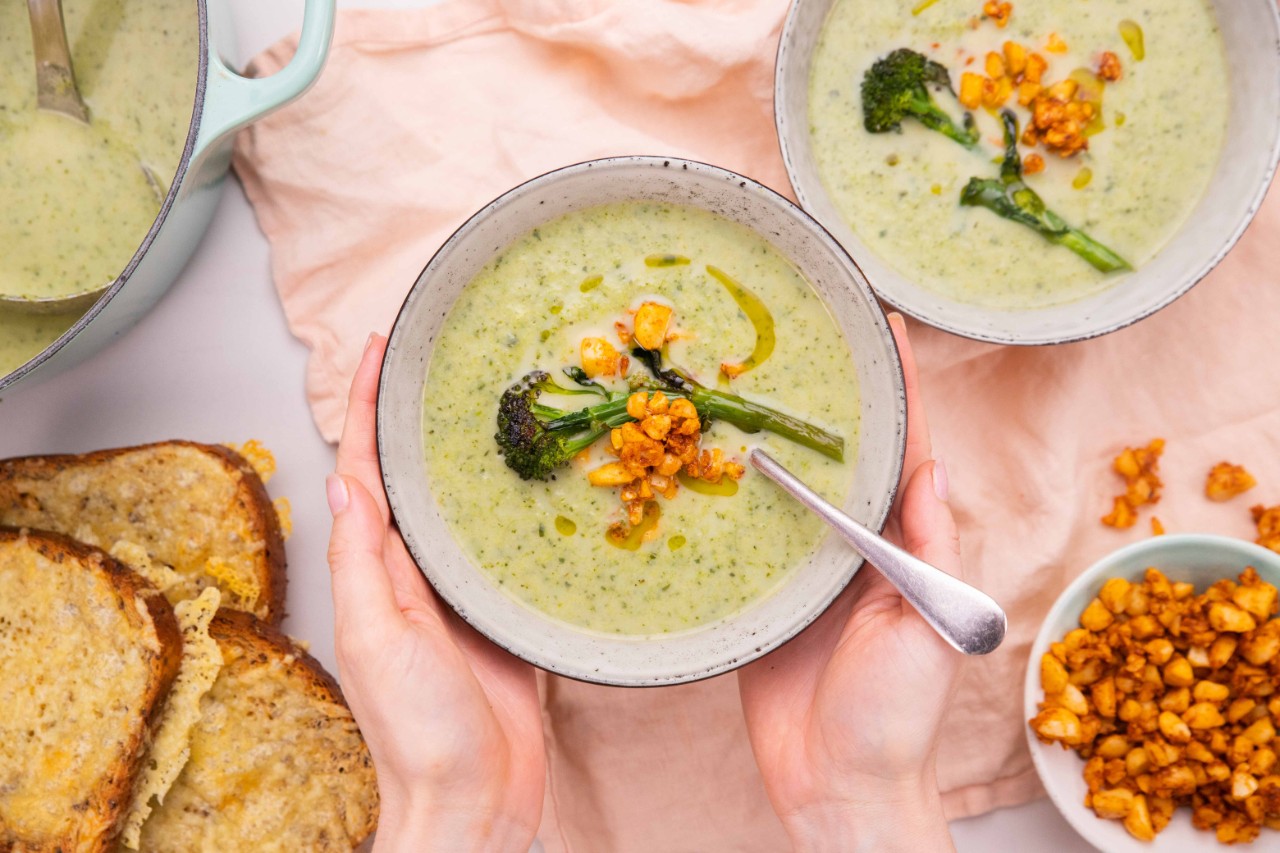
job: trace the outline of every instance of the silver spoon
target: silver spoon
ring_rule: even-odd
[[[88,112],[77,88],[66,35],[61,0],[27,0],[33,38],[33,45],[37,76],[37,102],[40,109],[60,113],[83,123],[88,123]]]
[[[37,82],[37,105],[39,109],[56,113],[84,124],[89,124],[88,110],[78,90],[66,34],[61,0],[27,0],[33,43]],[[35,297],[0,294],[0,307],[31,314],[47,314],[81,312],[92,306],[113,283],[108,282],[98,287],[66,296]],[[144,163],[138,163],[159,205],[163,203],[164,193],[156,176]]]
[[[992,652],[1002,643],[1007,627],[1006,615],[996,602],[987,595],[906,552],[852,519],[820,496],[771,457],[759,449],[753,449],[749,455],[752,465],[820,517],[881,573],[902,594],[945,641],[965,655],[983,655]]]

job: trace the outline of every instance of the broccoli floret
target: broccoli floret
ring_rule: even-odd
[[[567,389],[557,385],[545,371],[533,371],[505,391],[500,400],[497,419],[496,441],[507,465],[524,479],[548,480],[557,468],[567,465],[572,458],[618,424],[625,421],[625,397],[621,401],[622,421],[614,423],[618,415],[617,400],[580,410],[584,416],[580,425],[570,428],[549,429],[548,423],[571,414],[539,403],[538,398],[543,392],[563,394],[585,393],[577,389]],[[599,409],[600,418],[592,415]]]
[[[961,191],[960,201],[962,205],[984,207],[1004,218],[1024,225],[1038,232],[1048,241],[1067,247],[1103,273],[1132,269],[1130,265],[1116,253],[1078,229],[1069,226],[1060,216],[1048,209],[1039,195],[1023,181],[1021,158],[1017,150],[1018,129],[1016,115],[1005,109],[1001,115],[1004,131],[1005,153],[999,178],[983,179],[973,177]]]
[[[862,81],[861,92],[865,128],[872,133],[883,133],[899,129],[904,118],[913,117],[929,128],[942,133],[967,148],[973,148],[980,139],[972,115],[966,112],[960,125],[934,102],[928,87],[932,85],[954,93],[947,68],[908,48],[901,48],[876,61],[866,72]]]

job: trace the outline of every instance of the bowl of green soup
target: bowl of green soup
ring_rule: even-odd
[[[63,0],[66,33],[79,91],[89,111],[87,124],[37,109],[31,30],[24,2],[0,3],[0,246],[5,247],[0,282],[0,391],[37,377],[47,377],[87,357],[124,332],[152,306],[175,279],[211,220],[230,162],[234,131],[297,97],[313,83],[322,68],[333,29],[334,0],[307,0],[298,53],[284,70],[266,79],[249,79],[233,71],[223,58],[234,54],[234,34],[225,0]]]
[[[874,529],[882,528],[896,493],[905,441],[905,402],[900,361],[882,310],[848,256],[824,230],[790,202],[756,182],[716,167],[672,158],[626,157],[583,163],[543,175],[500,196],[464,224],[433,257],[406,298],[390,336],[378,394],[378,442],[388,501],[410,552],[441,597],[468,622],[501,647],[548,671],[597,683],[638,686],[680,683],[722,673],[761,656],[801,631],[836,597],[862,561],[772,483],[745,465],[750,448],[762,447],[844,510]]]
[[[925,0],[874,4],[855,0],[794,0],[780,41],[775,88],[776,123],[788,172],[799,202],[847,248],[881,299],[925,322],[960,335],[1001,344],[1049,344],[1086,339],[1125,327],[1173,302],[1213,269],[1248,226],[1270,183],[1280,149],[1280,29],[1273,0],[1093,0],[1086,4],[1049,0]]]

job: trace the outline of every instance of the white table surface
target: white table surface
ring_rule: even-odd
[[[290,335],[270,278],[267,243],[237,182],[230,180],[208,234],[170,293],[130,334],[92,360],[50,380],[14,389],[0,401],[0,457],[57,452],[77,452],[171,438],[230,443],[257,437],[276,453],[280,469],[268,488],[273,496],[287,496],[293,506],[294,532],[287,545],[289,568],[286,631],[311,643],[312,654],[334,672],[332,613],[325,556],[329,522],[322,481],[334,464],[334,449],[321,439],[312,422],[303,392],[306,348]],[[1084,853],[1093,849],[1075,834],[1047,800],[952,823],[957,848],[965,853],[1004,851]],[[231,0],[242,62],[300,25],[302,0]],[[426,5],[432,0],[339,0],[339,7],[406,7]]]

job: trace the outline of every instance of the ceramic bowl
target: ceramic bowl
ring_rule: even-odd
[[[1040,660],[1051,644],[1079,625],[1079,616],[1109,578],[1120,577],[1139,582],[1148,566],[1159,568],[1172,582],[1192,582],[1199,593],[1219,578],[1235,578],[1246,566],[1253,566],[1264,581],[1280,587],[1280,554],[1242,540],[1218,536],[1190,534],[1153,537],[1113,552],[1086,570],[1060,595],[1045,619],[1031,649],[1024,686],[1024,720],[1032,719],[1043,696],[1039,676]],[[1024,727],[1036,770],[1052,801],[1076,831],[1099,850],[1116,853],[1201,851],[1218,845],[1213,835],[1193,828],[1188,809],[1178,809],[1168,827],[1152,842],[1142,842],[1129,835],[1120,821],[1099,819],[1083,803],[1087,790],[1082,774],[1084,762],[1072,751],[1039,742],[1028,727]]]
[[[775,117],[782,153],[798,202],[846,247],[881,299],[930,325],[962,336],[1002,344],[1041,345],[1088,339],[1126,327],[1158,311],[1188,291],[1223,259],[1252,220],[1272,179],[1280,149],[1280,27],[1275,0],[1210,0],[1222,32],[1230,68],[1232,97],[1226,145],[1208,190],[1183,226],[1153,259],[1100,294],[1046,309],[1014,311],[991,309],[956,301],[926,289],[903,276],[867,248],[836,209],[819,176],[809,137],[809,87],[811,60],[823,25],[834,3],[853,0],[793,0],[783,31],[777,59],[775,83]]]
[[[852,351],[863,401],[854,486],[842,507],[874,530],[882,527],[897,489],[905,443],[905,400],[901,364],[886,320],[867,284],[837,242],[793,204],[758,183],[714,166],[669,158],[629,157],[586,162],[546,174],[505,193],[469,219],[431,259],[408,295],[393,328],[382,372],[377,410],[378,445],[388,500],[410,553],[442,598],[464,619],[498,645],[544,669],[573,678],[605,684],[640,686],[685,682],[725,672],[764,654],[795,635],[819,615],[852,578],[861,561],[832,535],[769,596],[720,621],[679,633],[646,637],[612,635],[583,630],[534,610],[501,590],[463,553],[442,516],[425,461],[422,403],[434,342],[461,290],[496,253],[537,226],[572,211],[612,202],[648,200],[695,206],[729,218],[757,232],[791,260],[824,301]]]

